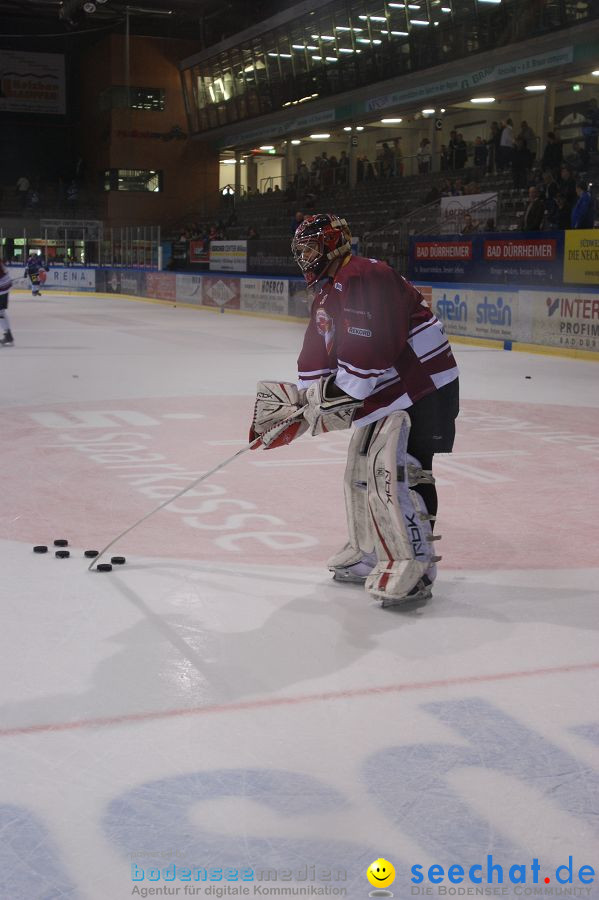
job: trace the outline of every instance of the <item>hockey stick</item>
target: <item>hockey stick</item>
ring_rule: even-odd
[[[176,494],[156,507],[128,528],[122,532],[100,551],[88,567],[88,571],[92,571],[109,549],[114,546],[117,542],[157,512],[167,506],[192,489],[197,485],[231,463],[238,457],[255,447],[262,439],[263,435],[261,435],[207,472],[204,473]],[[304,406],[296,411],[287,421],[291,421],[303,415],[304,410],[308,407]]]

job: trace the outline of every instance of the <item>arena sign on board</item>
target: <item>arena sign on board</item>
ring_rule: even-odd
[[[475,233],[471,235],[433,236],[418,236],[410,238],[408,277],[414,280],[445,282],[466,282],[484,284],[562,284],[564,232],[542,232],[535,232],[529,236],[521,233]]]

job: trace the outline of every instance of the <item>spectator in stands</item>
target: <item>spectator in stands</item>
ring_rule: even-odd
[[[456,169],[462,169],[466,166],[468,155],[468,149],[462,133],[457,133],[454,158],[454,165]]]
[[[378,167],[379,177],[387,178],[392,177],[395,173],[395,155],[393,151],[389,146],[388,142],[383,142],[381,151],[377,159]]]
[[[247,240],[255,240],[259,239],[260,236],[258,232],[254,226],[250,226],[248,229],[246,237]]]
[[[527,149],[531,155],[531,167],[533,163],[536,155],[537,143],[536,135],[533,129],[528,124],[526,120],[521,121],[520,131],[517,137],[523,140]]]
[[[462,235],[475,233],[479,230],[470,213],[466,213],[464,217],[464,224],[461,233]]]
[[[440,171],[444,172],[449,170],[451,162],[450,157],[450,152],[446,144],[442,144],[440,150]]]
[[[457,130],[450,130],[450,138],[448,144],[449,164],[449,168],[453,170],[456,168],[456,162],[455,164],[457,145],[458,141],[457,134]]]
[[[349,169],[350,161],[346,151],[342,150],[340,156],[338,163],[337,179],[339,184],[345,185],[349,185]]]
[[[547,217],[548,224],[550,228],[561,230],[565,230],[570,228],[571,222],[572,207],[563,193],[557,193],[553,206]]]
[[[534,187],[529,187],[529,201],[523,214],[522,225],[522,231],[540,231],[545,213],[545,206],[543,201],[540,197],[538,188]]]
[[[398,177],[403,177],[404,173],[403,153],[401,147],[401,141],[402,139],[400,135],[394,141],[394,146],[393,148],[395,160],[394,162],[395,166],[395,175]]]
[[[457,178],[452,186],[452,196],[464,196],[465,192],[462,180],[461,178]]]
[[[560,170],[560,175],[558,180],[558,184],[560,192],[564,193],[568,201],[574,204],[576,201],[576,181],[571,170],[567,165],[563,164]]]
[[[513,185],[515,189],[521,189],[526,187],[528,183],[528,177],[529,171],[532,165],[532,156],[523,138],[518,136],[513,152],[512,163]]]
[[[577,201],[572,210],[571,219],[571,229],[592,229],[594,226],[594,205],[592,195],[588,190],[588,186],[586,180],[579,180],[576,184],[576,189]]]
[[[425,205],[430,204],[439,200],[442,196],[441,192],[436,184],[434,183],[423,199],[423,204]]]
[[[513,155],[515,143],[513,131],[513,123],[511,118],[507,118],[501,125],[501,133],[499,145],[499,155],[497,163],[497,167],[498,171],[503,171],[510,168],[512,164]]]
[[[423,138],[420,143],[417,152],[418,173],[424,175],[429,174],[431,165],[431,146],[429,138]]]
[[[490,135],[486,142],[488,150],[488,173],[493,174],[497,169],[497,162],[499,154],[499,147],[501,136],[501,129],[496,121],[492,121],[490,128]]]
[[[581,145],[579,141],[574,141],[572,145],[572,153],[566,158],[566,162],[569,168],[574,172],[583,172],[587,171],[590,163],[590,155],[586,147]]]
[[[483,230],[485,232],[495,232],[496,230],[496,225],[495,221],[491,218],[490,218],[486,220]]]
[[[31,186],[29,179],[25,175],[18,177],[15,188],[17,196],[19,199],[21,207],[24,209],[26,205],[28,193]]]
[[[563,161],[563,147],[562,143],[556,136],[554,132],[547,133],[547,143],[545,147],[541,162],[541,167],[543,171],[550,169],[556,178],[557,177]]]
[[[488,146],[483,141],[481,136],[477,136],[474,145],[474,165],[479,168],[484,169],[486,168],[488,156]]]
[[[291,224],[291,232],[293,236],[296,230],[304,219],[304,213],[301,211],[297,211],[293,220]]]
[[[582,130],[585,142],[585,149],[588,154],[597,153],[598,146],[599,126],[599,112],[598,103],[596,98],[591,98],[584,114],[585,120]]]
[[[542,177],[542,184],[539,186],[540,192],[544,199],[546,213],[550,221],[557,216],[557,209],[556,200],[559,193],[559,186],[551,171],[547,170]]]

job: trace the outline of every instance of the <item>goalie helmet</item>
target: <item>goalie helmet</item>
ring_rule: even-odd
[[[351,234],[346,221],[332,214],[320,214],[305,217],[295,232],[292,242],[291,247],[294,258],[301,270],[308,285],[312,286],[325,274],[332,261],[351,252]]]

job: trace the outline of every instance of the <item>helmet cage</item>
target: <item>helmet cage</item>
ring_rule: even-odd
[[[351,251],[351,234],[345,219],[341,219],[332,214],[320,214],[307,217],[298,227],[293,238],[291,247],[294,258],[302,272],[307,283],[311,285],[318,281],[326,272],[330,264],[334,259],[345,255]]]

